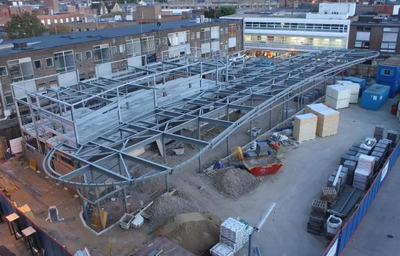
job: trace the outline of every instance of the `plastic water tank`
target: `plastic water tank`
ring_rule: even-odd
[[[342,225],[342,219],[331,214],[327,220],[327,233],[334,235],[336,235],[338,232]]]

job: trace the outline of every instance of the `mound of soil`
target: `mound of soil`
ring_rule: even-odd
[[[153,238],[161,235],[167,238],[196,255],[200,254],[207,251],[219,241],[220,226],[222,222],[219,218],[207,213],[192,212],[192,213],[181,214],[169,217],[160,223],[160,224],[154,231],[152,235]]]
[[[151,224],[154,225],[158,224],[159,222],[168,217],[173,216],[179,214],[191,212],[196,212],[200,210],[200,206],[196,202],[185,197],[181,192],[177,191],[173,196],[161,196],[154,200],[154,204],[150,207],[149,212],[152,215],[151,220]]]
[[[222,192],[229,197],[237,198],[246,194],[253,190],[257,187],[261,180],[261,179],[254,176],[246,170],[238,168],[233,169],[223,170],[216,170],[212,178],[214,186],[217,190]]]

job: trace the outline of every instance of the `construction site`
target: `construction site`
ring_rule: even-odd
[[[379,53],[372,51],[344,50],[340,51],[323,51],[265,60],[243,58],[242,51],[226,57],[216,55],[206,59],[189,54],[172,59],[149,63],[144,59],[141,67],[127,66],[126,70],[67,86],[58,86],[34,92],[27,90],[22,82],[12,84],[21,131],[21,154],[16,154],[2,165],[0,174],[16,187],[4,192],[18,206],[29,204],[32,221],[59,243],[71,254],[85,249],[94,255],[223,255],[215,245],[224,246],[232,242],[223,231],[227,222],[246,227],[243,240],[226,248],[228,255],[248,255],[245,245],[254,231],[259,231],[252,241],[260,254],[281,255],[322,255],[330,240],[307,232],[307,220],[312,200],[319,195],[321,186],[335,169],[342,154],[351,144],[373,135],[375,124],[382,124],[387,129],[397,129],[398,119],[390,114],[390,100],[378,111],[372,112],[355,105],[340,108],[340,121],[335,119],[336,128],[326,134],[304,134],[296,130],[296,116],[303,115],[307,105],[323,102],[329,85],[334,85],[354,66],[379,57]],[[271,201],[276,203],[263,229],[254,229],[257,221]],[[21,246],[9,243],[10,247],[17,249]]]

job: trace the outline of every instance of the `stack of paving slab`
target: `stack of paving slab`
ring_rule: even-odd
[[[351,91],[351,93],[349,103],[357,104],[358,102],[359,97],[360,85],[351,81],[338,81],[336,82],[340,85],[342,85],[350,89]]]
[[[311,113],[300,115],[295,116],[294,120],[293,135],[294,139],[300,142],[312,139],[315,139],[317,127],[317,116]]]
[[[311,104],[306,106],[305,108],[305,112],[307,113],[311,113],[317,116],[317,124],[316,135],[323,137],[327,136],[336,135],[338,131],[339,121],[340,112],[337,111],[330,108],[323,104],[319,103],[320,104]]]
[[[354,174],[353,187],[363,191],[366,191],[368,188],[371,176],[372,171],[373,173],[375,161],[375,157],[362,154],[359,158],[359,160],[356,168]]]
[[[349,107],[351,93],[351,89],[341,85],[331,85],[327,87],[325,98],[325,103],[330,104],[332,108],[336,109],[341,109]]]
[[[232,218],[228,218],[228,219],[224,221],[221,225],[220,232],[220,243],[227,245],[229,247],[235,252],[239,251],[245,244],[248,240],[249,239],[249,235],[252,233],[253,229],[252,227],[248,226],[241,222]]]

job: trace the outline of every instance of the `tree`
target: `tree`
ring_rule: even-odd
[[[10,21],[6,23],[5,30],[9,38],[12,39],[25,38],[38,36],[42,36],[47,30],[47,29],[40,21],[36,16],[27,12],[25,12],[19,15],[12,15]]]
[[[58,24],[54,26],[49,29],[49,33],[52,35],[58,34],[62,34],[71,33],[71,30],[69,26],[61,24]]]
[[[221,17],[221,16],[225,16],[229,15],[236,14],[236,8],[232,6],[223,6],[217,10],[213,9],[205,11],[205,17],[208,18],[212,18],[217,19]]]
[[[233,6],[223,6],[220,8],[221,16],[226,16],[236,14],[236,8]]]

